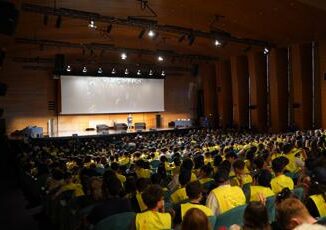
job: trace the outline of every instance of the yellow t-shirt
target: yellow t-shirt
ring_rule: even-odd
[[[137,191],[136,196],[137,201],[140,209],[141,211],[142,212],[146,210],[147,208],[147,207],[142,198],[141,193]]]
[[[137,177],[140,178],[150,178],[152,171],[148,169],[144,169],[143,168],[136,170]]]
[[[244,194],[241,188],[237,186],[224,185],[216,188],[212,191],[217,201],[220,213],[221,214],[229,210],[238,206],[244,205],[246,203],[246,199]]]
[[[309,197],[312,199],[316,206],[319,212],[320,216],[321,217],[325,217],[326,215],[326,202],[321,194],[317,195],[313,195]]]
[[[126,182],[126,177],[118,173],[116,173],[117,178],[121,181],[122,185],[123,184]]]
[[[258,194],[260,193],[266,198],[272,196],[274,196],[275,195],[273,191],[270,188],[262,186],[256,185],[258,186],[250,186],[250,201],[260,201]]]
[[[185,187],[181,188],[180,188],[171,194],[171,198],[170,196],[172,203],[174,203],[175,204],[188,199],[188,196],[187,196]]]
[[[213,216],[213,214],[212,210],[205,206],[200,204],[188,203],[184,203],[186,204],[181,204],[181,214],[182,220],[184,216],[189,209],[193,208],[197,208],[204,212],[208,217],[211,216]]]
[[[271,180],[271,183],[272,191],[276,194],[282,191],[283,188],[290,188],[288,189],[293,190],[294,186],[294,182],[293,182],[292,178],[289,177],[285,175],[279,175]]]
[[[168,213],[162,213],[150,210],[145,212],[136,214],[136,222],[135,220],[136,228],[138,230],[154,230],[171,229],[172,225],[171,215]]]
[[[81,184],[70,183],[68,184],[63,185],[61,190],[64,192],[64,191],[73,190],[74,192],[74,196],[77,197],[85,195]]]

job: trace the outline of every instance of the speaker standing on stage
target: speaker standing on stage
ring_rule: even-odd
[[[129,130],[131,129],[132,121],[132,116],[130,113],[127,118],[127,127],[128,125],[127,130]]]

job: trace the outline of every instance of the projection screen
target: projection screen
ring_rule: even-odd
[[[101,77],[79,76],[61,76],[61,114],[92,114],[115,113],[151,112],[157,112],[164,111],[164,79],[127,78],[119,77]]]

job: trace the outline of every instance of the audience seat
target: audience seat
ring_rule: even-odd
[[[225,228],[229,228],[231,225],[236,224],[242,226],[243,222],[243,219],[244,211],[247,205],[245,204],[246,205],[239,206],[228,211],[222,214],[217,216],[216,219],[215,229]]]
[[[108,217],[101,221],[95,226],[94,230],[105,230],[112,229],[127,230],[132,229],[132,224],[134,224],[134,220],[136,215],[136,213],[132,212],[124,212],[126,213],[121,213]]]

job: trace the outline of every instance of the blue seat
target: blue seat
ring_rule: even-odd
[[[211,229],[214,229],[216,222],[217,217],[215,216],[209,216],[208,219],[211,226]]]
[[[244,211],[247,205],[246,204],[234,208],[222,214],[217,216],[216,221],[215,228],[213,229],[218,229],[222,227],[230,228],[228,227],[232,226],[230,225],[237,224],[241,226],[243,225],[243,217]]]
[[[160,166],[158,165],[162,162],[159,160],[154,160],[150,162],[150,165],[152,169],[156,169]]]
[[[127,230],[131,229],[134,222],[135,217],[136,213],[132,212],[123,212],[125,213],[121,213],[114,215],[110,216],[102,220],[98,223],[96,224],[94,229],[97,230],[108,230],[112,229]]]
[[[302,202],[304,198],[304,189],[302,187],[298,187],[296,188],[292,191],[294,195],[295,195],[299,198],[297,199],[300,199]]]
[[[269,222],[272,223],[275,219],[275,196],[271,196],[266,199],[266,207],[268,214]]]

